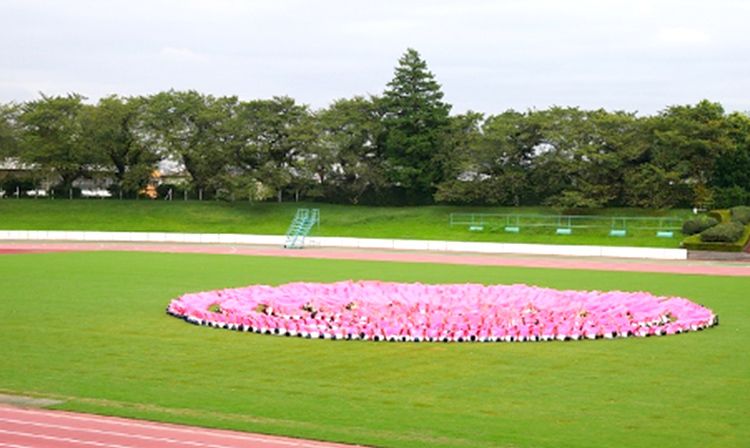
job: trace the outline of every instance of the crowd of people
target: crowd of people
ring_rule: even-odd
[[[166,312],[195,324],[267,334],[328,339],[356,339],[377,341],[452,342],[538,341],[657,336],[700,330],[718,324],[718,317],[711,310],[680,297],[660,297],[644,292],[558,290],[521,284],[511,285],[393,283],[377,281],[344,281],[333,283],[290,283],[279,286],[255,285],[243,288],[185,294],[170,303]]]

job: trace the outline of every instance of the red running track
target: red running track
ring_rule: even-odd
[[[79,448],[83,447],[106,448],[296,448],[351,448],[355,446],[231,431],[208,429],[119,418],[67,412],[32,409],[24,409],[0,406],[0,448]]]
[[[502,254],[475,254],[395,251],[360,249],[313,248],[301,250],[291,250],[274,247],[259,246],[189,244],[127,243],[89,243],[83,242],[45,243],[7,242],[0,244],[0,254],[10,254],[73,251],[126,251],[223,254],[345,260],[359,260],[497,266],[504,266],[634,272],[647,272],[702,275],[737,276],[750,276],[750,264],[746,263],[687,260],[655,260],[549,256],[533,256]]]

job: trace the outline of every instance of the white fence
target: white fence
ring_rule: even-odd
[[[687,259],[687,249],[677,249],[601,246],[554,245],[503,243],[491,243],[421,240],[383,239],[336,237],[307,237],[306,245],[314,247],[326,247],[448,252],[459,253],[512,254],[599,257],[682,260]],[[285,240],[284,235],[212,234],[145,232],[54,231],[14,231],[0,230],[0,241],[67,241],[100,242],[167,243],[216,244],[240,244],[282,246]]]

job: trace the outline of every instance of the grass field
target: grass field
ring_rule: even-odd
[[[750,278],[439,265],[142,253],[62,253],[0,256],[0,392],[49,396],[67,400],[60,408],[83,411],[393,447],[742,447],[750,441],[750,307],[748,301]],[[654,293],[682,295],[711,308],[721,316],[721,326],[706,331],[660,338],[541,343],[450,344],[381,343],[311,340],[256,335],[189,325],[163,313],[169,300],[185,292],[258,283],[274,284],[296,280],[334,281],[343,279],[378,279],[431,282],[529,283],[560,288],[646,290]]]
[[[631,232],[625,237],[609,237],[607,229],[576,229],[572,235],[555,235],[555,228],[522,228],[520,234],[509,234],[500,229],[494,231],[472,232],[465,226],[449,227],[449,213],[483,213],[559,214],[558,210],[547,208],[482,208],[439,206],[409,207],[372,207],[323,204],[269,203],[250,204],[242,202],[232,203],[209,201],[171,201],[65,200],[33,199],[19,200],[0,200],[0,230],[86,230],[115,231],[147,231],[219,233],[284,234],[297,207],[316,207],[321,209],[321,226],[314,233],[321,236],[340,236],[471,241],[495,241],[525,243],[610,245],[621,246],[678,247],[681,237],[679,232],[672,238],[657,238],[654,231]],[[585,212],[610,216],[668,216],[684,218],[690,212],[685,210],[658,211],[638,209],[606,209]]]

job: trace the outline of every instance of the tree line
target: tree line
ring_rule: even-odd
[[[193,91],[167,91],[148,96],[110,96],[88,105],[82,95],[45,96],[23,103],[0,104],[0,160],[13,161],[33,169],[22,175],[5,172],[4,184],[21,181],[18,176],[28,176],[33,184],[44,182],[66,191],[81,179],[108,178],[113,191],[131,197],[146,188],[159,161],[169,159],[184,168],[189,183],[182,187],[231,200],[285,200],[291,198],[358,204],[416,204],[441,203],[488,205],[550,205],[568,208],[593,208],[615,206],[662,208],[681,206],[726,206],[750,203],[750,116],[739,112],[726,113],[720,104],[704,100],[696,104],[669,106],[655,116],[641,116],[627,112],[558,107],[522,112],[510,110],[492,116],[474,112],[452,115],[437,81],[418,52],[410,48],[399,60],[392,78],[381,95],[340,99],[317,111],[286,96],[244,102],[233,96],[216,97]]]

